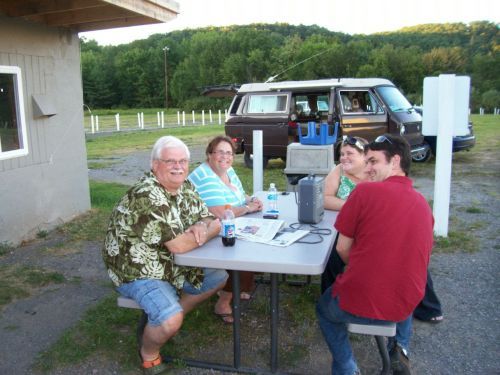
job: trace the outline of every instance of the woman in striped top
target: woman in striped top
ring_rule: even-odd
[[[226,204],[230,204],[235,217],[262,210],[263,204],[259,199],[250,197],[246,194],[239,179],[232,167],[235,147],[230,137],[222,136],[216,136],[208,145],[206,151],[207,160],[191,172],[188,178],[194,185],[197,191],[212,213],[217,217],[222,218]],[[233,323],[231,304],[232,294],[232,284],[230,275],[225,287],[219,294],[219,299],[215,306],[215,314],[219,315],[225,323]],[[241,298],[247,300],[251,298],[251,293],[254,288],[254,272],[240,272]]]

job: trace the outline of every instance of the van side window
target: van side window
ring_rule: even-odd
[[[342,112],[345,114],[354,114],[358,113],[371,114],[376,114],[383,113],[382,106],[378,102],[374,95],[367,90],[363,90],[351,91],[343,90],[339,92],[340,97],[340,101],[342,105]]]
[[[292,103],[294,103],[295,108],[295,112],[299,121],[306,121],[312,118],[320,117],[328,115],[329,105],[329,97],[327,93],[315,93],[313,94],[300,94],[292,96]]]
[[[286,94],[282,95],[250,95],[248,100],[247,113],[274,113],[285,112],[287,107],[287,95]]]
[[[232,115],[236,115],[241,102],[243,96],[239,95],[237,95],[234,99],[234,100],[230,109],[230,114]]]

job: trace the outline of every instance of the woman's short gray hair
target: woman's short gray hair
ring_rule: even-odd
[[[153,161],[161,158],[161,153],[163,149],[172,148],[183,148],[185,151],[189,160],[190,156],[190,152],[186,144],[181,140],[173,136],[163,136],[156,141],[154,145],[151,153],[150,166],[152,169],[153,165]]]

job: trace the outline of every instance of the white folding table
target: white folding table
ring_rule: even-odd
[[[325,210],[323,219],[316,227],[332,229],[329,235],[321,235],[322,241],[316,244],[295,243],[287,247],[279,247],[259,243],[237,240],[234,247],[224,247],[220,237],[216,237],[199,248],[187,253],[175,255],[175,263],[179,265],[214,268],[230,270],[233,275],[233,317],[234,365],[230,366],[193,361],[187,364],[202,367],[228,371],[251,372],[256,370],[242,367],[240,363],[240,298],[239,271],[270,272],[271,298],[271,372],[275,373],[278,368],[278,285],[278,274],[318,275],[324,272],[336,234],[333,224],[336,218],[337,212]],[[298,211],[294,192],[287,195],[279,195],[278,202],[280,213],[279,219],[285,220],[286,225],[298,222]],[[303,238],[304,241],[320,240],[318,235],[311,235]],[[247,216],[252,217],[262,217],[262,213],[255,213]],[[262,201],[265,196],[265,192],[256,194]]]

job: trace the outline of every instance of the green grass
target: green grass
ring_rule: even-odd
[[[107,227],[108,221],[111,211],[118,201],[122,197],[129,187],[125,185],[114,183],[109,183],[90,181],[90,192],[92,209],[87,213],[59,227],[58,230],[68,236],[68,241],[102,241]]]
[[[65,280],[64,276],[60,273],[38,267],[9,265],[0,267],[0,278],[2,281],[0,284],[0,308],[19,298],[25,298],[31,295],[38,288],[51,284],[56,284],[64,282]]]
[[[482,209],[478,207],[475,206],[465,207],[465,212],[469,213],[478,214],[486,212]]]
[[[0,256],[1,256],[13,250],[14,248],[14,247],[11,243],[7,242],[0,242]]]
[[[98,137],[88,137],[86,142],[88,159],[93,159],[106,158],[124,155],[137,151],[150,151],[158,138],[165,135],[172,135],[181,139],[189,146],[195,144],[207,144],[210,139],[217,135],[223,134],[225,129],[221,126],[198,126],[196,127],[180,127],[150,130],[115,133],[108,135],[102,135]]]
[[[88,310],[84,315],[76,327],[69,330],[47,351],[39,355],[36,359],[36,367],[40,370],[45,372],[59,366],[77,363],[82,360],[97,352],[101,352],[118,361],[126,368],[131,366],[136,355],[135,350],[135,338],[133,322],[137,321],[140,313],[136,310],[116,308],[116,296],[112,295],[101,302],[95,307]]]
[[[447,237],[436,236],[433,251],[435,253],[452,253],[460,251],[467,252],[475,252],[479,250],[477,240],[474,236],[469,233],[462,231],[456,231],[450,230]]]

